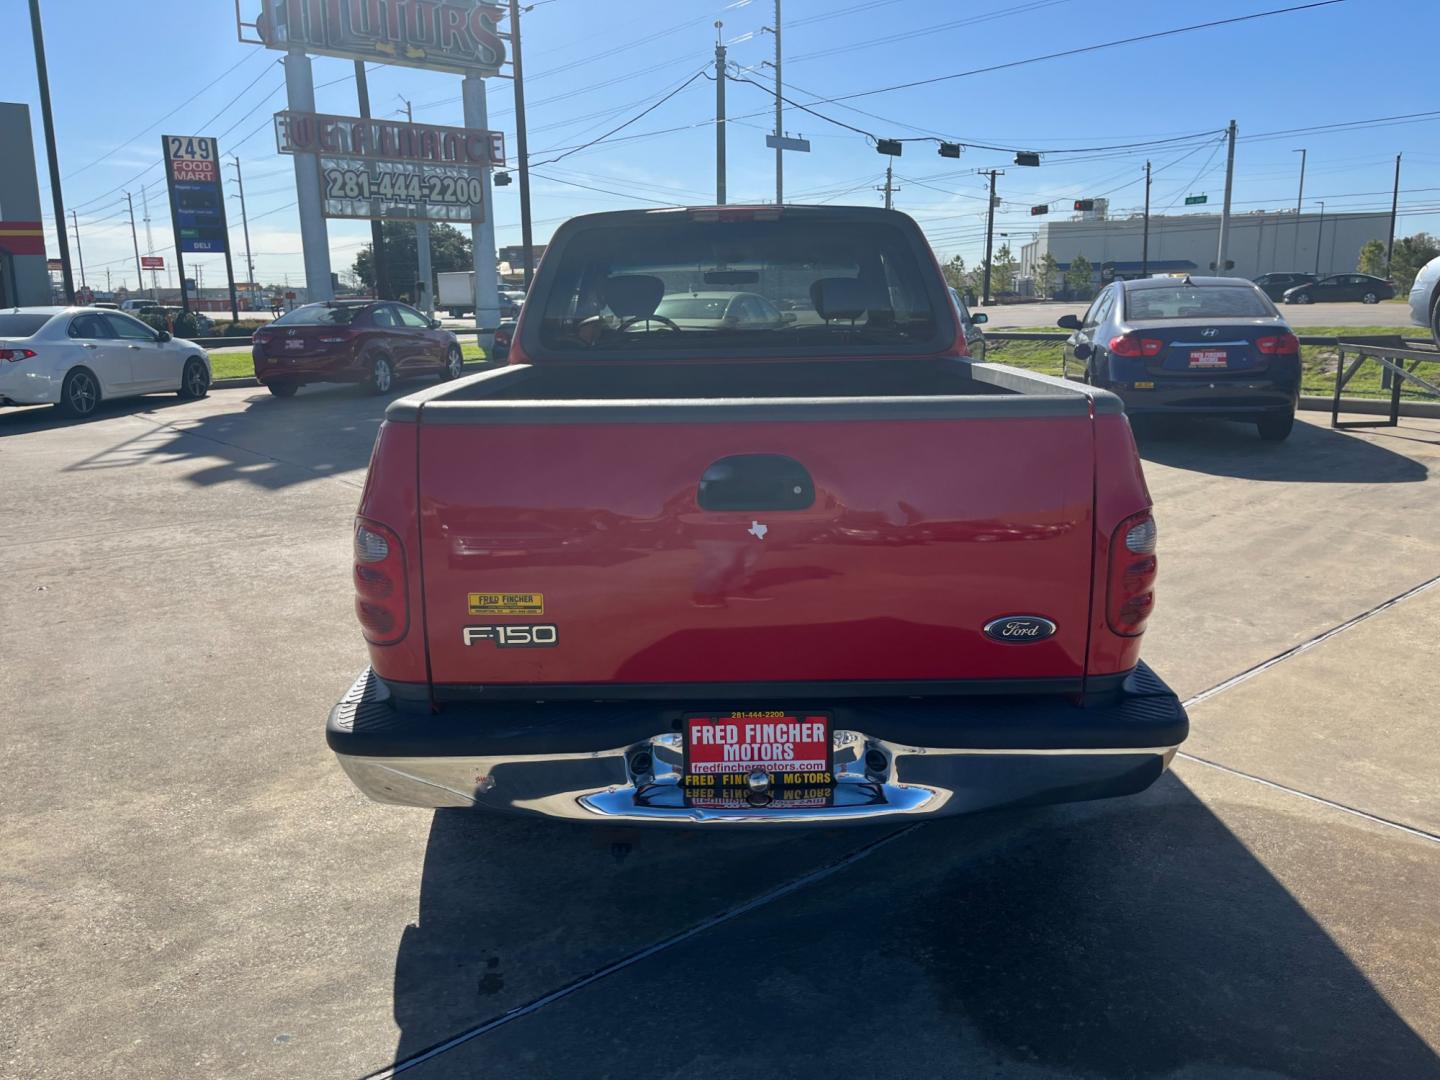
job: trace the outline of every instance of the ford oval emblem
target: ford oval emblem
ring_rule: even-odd
[[[1023,644],[1044,640],[1055,634],[1057,627],[1053,621],[1039,616],[1015,615],[995,619],[986,624],[983,629],[985,634],[991,638],[1000,642]]]

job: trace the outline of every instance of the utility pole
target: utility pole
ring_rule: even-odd
[[[250,291],[253,305],[255,280],[253,261],[248,230],[248,218],[244,193],[240,159],[232,153],[233,163],[237,174],[236,179],[242,214],[242,225],[246,248],[247,270],[247,282],[251,287]]]
[[[1398,196],[1402,155],[1396,154],[1395,174],[1390,221],[1389,236],[1386,259],[1386,275],[1390,277],[1396,228],[1398,208]]]
[[[376,292],[378,299],[391,299],[391,291],[385,262],[383,224],[380,219],[371,218],[372,258],[375,271]],[[367,77],[364,62],[357,59],[354,63],[354,71],[360,115],[362,119],[369,120],[371,116]]]
[[[887,164],[886,181],[884,185],[875,189],[884,193],[884,205],[887,210],[893,209],[893,193],[902,189],[896,188],[893,184],[893,158],[891,158]]]
[[[86,277],[83,260],[83,251],[81,247],[80,236],[78,224],[78,216],[75,210],[71,210],[70,212],[74,229],[77,255],[79,260],[81,284],[83,288],[87,286]]]
[[[137,274],[137,292],[143,290],[143,274],[138,245],[138,239],[135,222],[133,202],[133,198],[129,192],[125,192],[129,213],[132,236],[132,243],[134,251]]]
[[[521,40],[520,9],[518,0],[510,0],[511,41],[519,166],[524,280],[527,291],[533,278],[534,266],[528,155]]]
[[[781,22],[781,0],[775,0],[775,15],[773,31],[775,42],[774,72],[775,76],[775,133],[777,144],[775,152],[776,158],[776,207],[783,205],[784,199],[783,170],[783,150],[778,141],[783,138],[782,63]]]
[[[427,315],[433,317],[435,308],[433,295],[434,289],[432,266],[430,236],[430,223],[427,218],[415,222],[417,256],[418,285],[422,287],[423,297],[416,297],[416,306],[426,311]],[[406,108],[407,120],[413,125],[413,110],[411,101],[401,96]]]
[[[1142,263],[1141,274],[1142,278],[1149,276],[1148,263],[1148,245],[1151,185],[1151,163],[1148,159],[1145,166],[1145,197],[1142,242]]]
[[[145,224],[147,237],[147,254],[154,256],[154,248],[150,217],[148,209],[148,196],[146,186],[141,186],[142,200],[143,224]],[[158,301],[158,272],[152,268],[152,301]],[[137,284],[137,292],[143,291],[143,277]],[[169,278],[169,272],[167,268],[167,286]]]
[[[57,238],[62,264],[62,278],[67,303],[74,304],[74,285],[68,240],[64,224],[65,212],[58,162],[39,0],[29,1],[36,69],[53,202]]]
[[[717,205],[725,205],[727,200],[726,181],[726,49],[723,43],[723,22],[717,20],[714,25],[717,31],[715,55],[716,77],[716,199]]]
[[[1300,230],[1300,218],[1302,213],[1304,181],[1307,155],[1307,149],[1291,150],[1302,155],[1299,180],[1299,189],[1297,194],[1296,221],[1294,236],[1294,248],[1292,252],[1292,266],[1298,265],[1298,241]]]
[[[1227,135],[1228,143],[1225,190],[1220,224],[1218,248],[1215,274],[1223,276],[1226,272],[1233,187],[1234,160],[1237,131],[1236,121],[1232,120],[1229,125]]]
[[[1324,200],[1319,200],[1320,208],[1320,213],[1317,230],[1315,269],[1314,273],[1318,277],[1320,273],[1321,252],[1321,242],[1323,238],[1323,230],[1325,206]]]
[[[990,177],[987,216],[985,260],[982,288],[982,303],[988,305],[991,301],[991,286],[994,220],[996,197],[996,178],[1004,172],[992,169],[986,175]]]

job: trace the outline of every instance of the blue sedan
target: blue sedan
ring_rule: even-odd
[[[1300,343],[1267,296],[1255,284],[1236,278],[1187,277],[1116,281],[1102,290],[1083,317],[1068,315],[1059,319],[1059,326],[1072,331],[1064,347],[1064,374],[1119,394],[1132,418],[1167,414],[1196,414],[1255,423],[1263,440],[1283,441],[1292,430],[1300,386]]]

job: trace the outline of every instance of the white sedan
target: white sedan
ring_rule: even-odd
[[[89,307],[33,307],[0,309],[0,405],[55,404],[66,415],[81,418],[92,415],[102,400],[159,392],[177,392],[182,398],[195,399],[206,397],[211,381],[211,363],[207,352],[190,341],[176,339],[122,312]]]

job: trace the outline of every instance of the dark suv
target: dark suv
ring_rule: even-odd
[[[1255,278],[1254,282],[1271,300],[1278,301],[1282,299],[1286,291],[1292,288],[1314,282],[1316,278],[1314,274],[1295,272],[1270,272]]]

